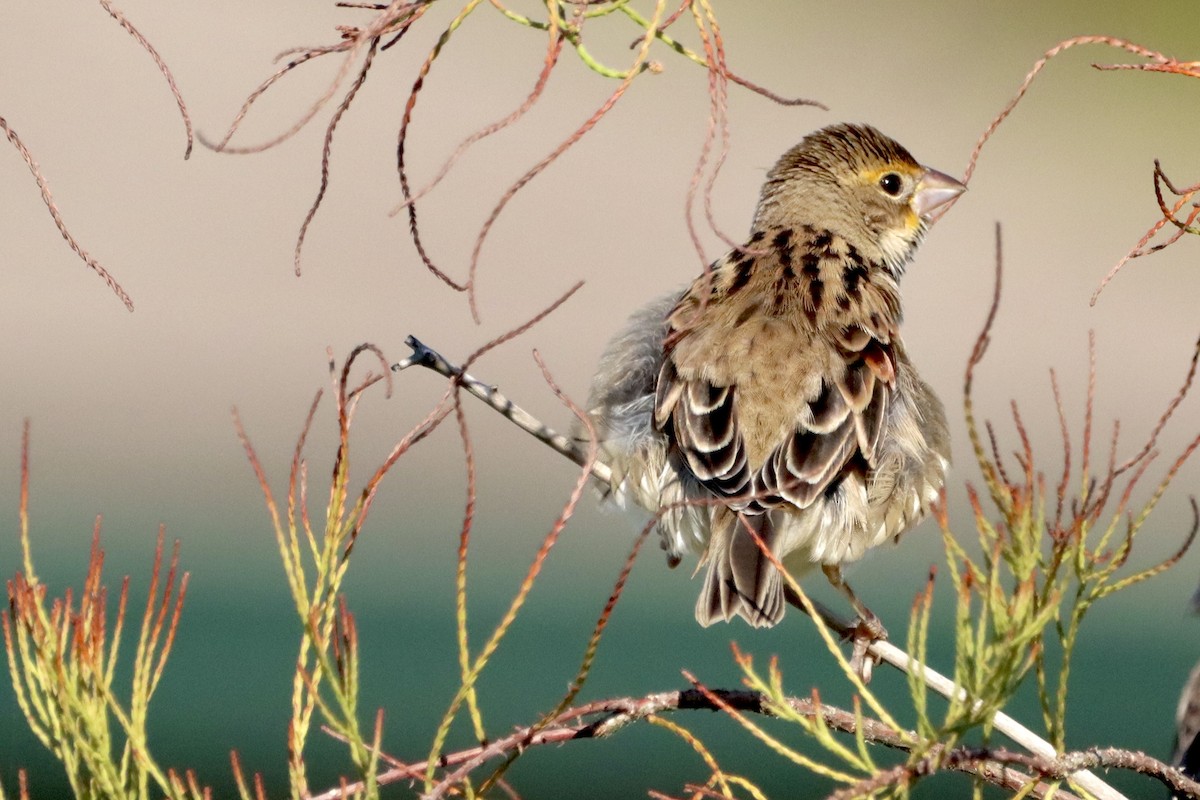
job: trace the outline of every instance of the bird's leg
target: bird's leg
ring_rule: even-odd
[[[822,565],[822,570],[833,587],[846,596],[859,617],[852,631],[853,648],[851,666],[865,682],[869,683],[874,665],[878,659],[868,655],[867,648],[875,641],[887,638],[887,632],[879,619],[857,596],[845,580],[840,565]]]
[[[877,616],[860,600],[844,578],[841,567],[837,565],[822,565],[822,570],[831,584],[835,588],[845,596],[858,615],[858,627],[866,629],[874,639],[888,639],[888,633]]]
[[[835,632],[841,637],[848,640],[853,637],[858,627],[858,620],[851,621],[811,597],[809,600],[816,614],[827,627]],[[792,590],[785,586],[785,598],[790,605],[806,613],[809,611]]]

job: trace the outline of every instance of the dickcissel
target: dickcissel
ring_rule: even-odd
[[[943,486],[951,448],[942,404],[911,364],[900,336],[902,312],[899,282],[934,212],[964,191],[965,185],[916,161],[901,145],[869,126],[840,124],[812,133],[781,157],[766,177],[748,240],[715,262],[683,292],[664,297],[639,311],[606,348],[592,386],[588,410],[605,459],[613,469],[610,495],[621,505],[632,502],[659,515],[658,527],[672,567],[687,550],[697,552],[708,569],[695,614],[702,626],[740,616],[753,626],[771,626],[782,618],[789,595],[782,577],[757,544],[752,531],[796,577],[817,564],[849,598],[872,639],[884,635],[883,628],[845,583],[840,568],[886,540],[900,536],[922,518]]]
[[[1195,781],[1200,775],[1200,663],[1193,668],[1179,699],[1176,712],[1176,729],[1171,763]]]

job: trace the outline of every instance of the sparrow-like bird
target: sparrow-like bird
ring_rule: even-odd
[[[700,553],[708,571],[695,611],[702,626],[739,615],[753,626],[773,626],[783,615],[788,594],[780,574],[757,546],[751,531],[797,576],[817,564],[848,597],[873,638],[884,635],[882,626],[843,581],[841,567],[888,539],[900,536],[924,516],[943,485],[951,448],[942,404],[910,363],[900,336],[902,313],[899,280],[924,234],[931,213],[959,195],[966,187],[947,175],[919,164],[901,145],[868,126],[840,124],[813,133],[783,155],[767,175],[748,240],[719,259],[685,291],[658,300],[636,313],[603,354],[591,391],[588,412],[614,479],[606,489],[622,506],[630,501],[660,515],[658,527],[672,567],[686,550]]]
[[[1171,762],[1193,780],[1200,779],[1200,663],[1191,672],[1179,699],[1176,712],[1176,729]]]
[[[1186,776],[1194,780],[1200,779],[1200,663],[1196,663],[1192,670],[1178,700],[1175,719],[1176,726],[1171,763],[1184,772]],[[1200,587],[1192,595],[1190,604],[1192,613],[1200,615]]]

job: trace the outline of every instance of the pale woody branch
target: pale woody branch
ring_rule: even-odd
[[[424,367],[456,381],[467,391],[504,416],[508,420],[581,467],[588,465],[587,453],[568,437],[554,431],[531,414],[515,404],[495,387],[473,377],[410,334],[405,342],[413,351],[413,355],[391,366],[393,371],[399,371],[415,365]],[[592,474],[600,481],[606,483],[611,480],[611,470],[608,465],[598,460],[593,460],[590,466]]]

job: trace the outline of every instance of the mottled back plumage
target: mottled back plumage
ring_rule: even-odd
[[[819,564],[835,568],[919,521],[942,486],[950,449],[942,406],[911,366],[900,338],[901,307],[898,280],[925,230],[924,214],[961,192],[960,183],[920,166],[904,148],[867,126],[839,125],[814,133],[785,154],[768,174],[748,241],[716,262],[683,293],[647,306],[609,346],[595,379],[589,407],[610,463],[616,468],[612,488],[617,497],[662,513],[660,525],[665,547],[675,561],[688,548],[701,552],[709,571],[695,612],[702,625],[739,614],[753,625],[774,625],[785,611],[782,579],[755,541],[756,536],[795,573]]]

